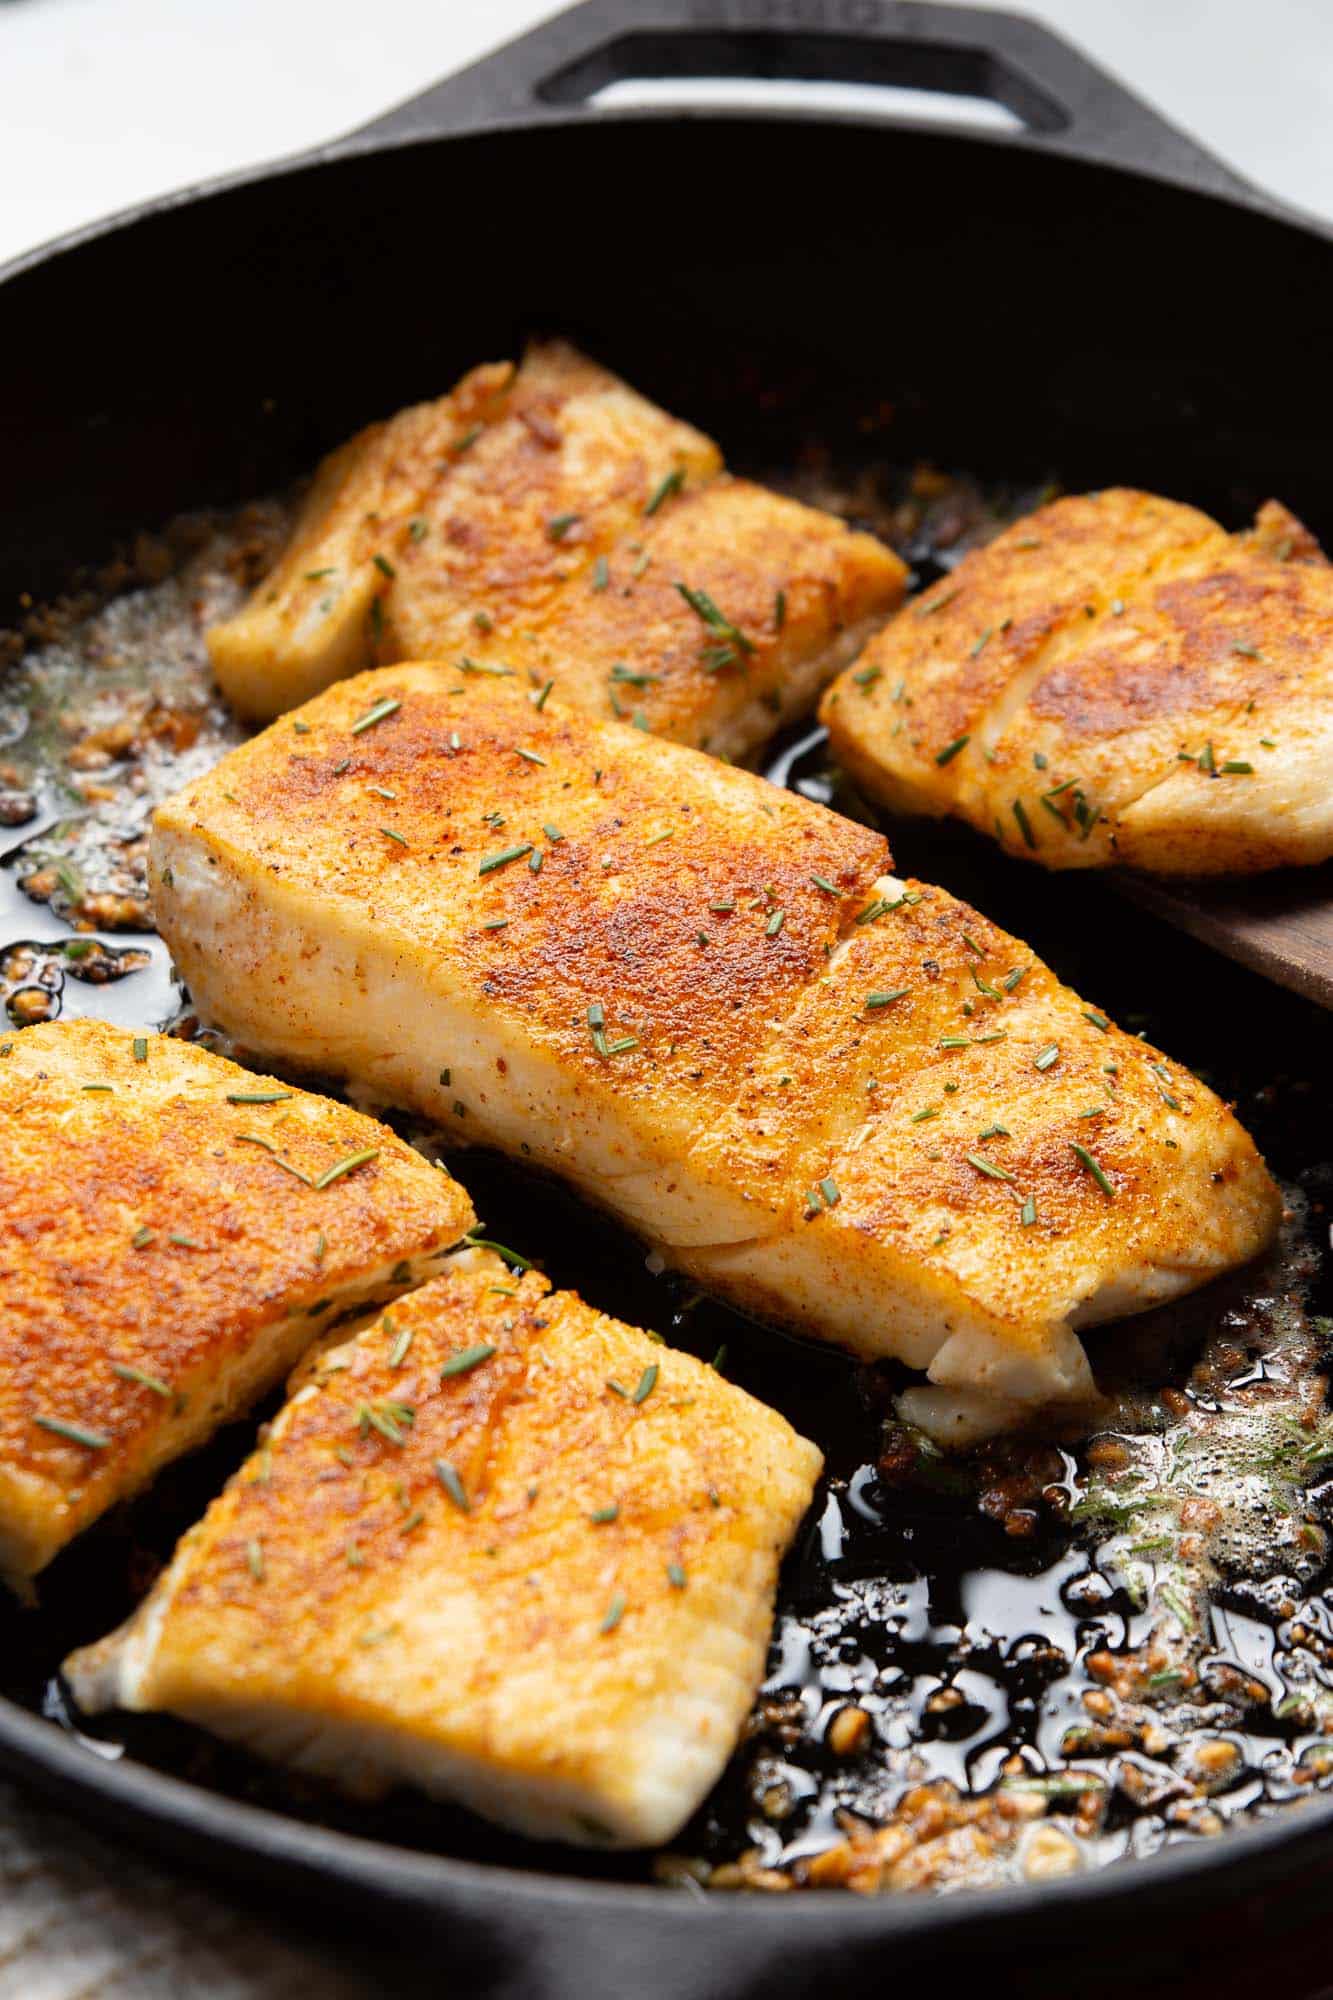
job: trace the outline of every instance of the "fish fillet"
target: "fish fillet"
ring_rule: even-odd
[[[874,1358],[896,1356],[1011,1422],[1020,1406],[1085,1397],[1092,1383],[1077,1329],[1173,1296],[1254,1255],[1272,1235],[1281,1203],[1252,1142],[1223,1105],[1191,1076],[1084,1005],[1020,944],[936,887],[897,883],[881,836],[695,751],[418,663],[346,681],[245,746],[157,811],[150,862],[157,917],[198,1006],[248,1042],[353,1079],[375,1099],[415,1106],[463,1140],[487,1143],[559,1173],[712,1288],[749,1308]]]
[[[41,1570],[74,1535],[278,1381],[313,1337],[348,1309],[370,1306],[431,1275],[475,1220],[465,1192],[382,1126],[350,1109],[241,1069],[197,1046],[161,1036],[135,1037],[93,1020],[30,1027],[0,1040],[0,1572],[16,1585]]]
[[[653,1845],[674,1835],[720,1774],[759,1684],[769,1636],[778,1563],[809,1503],[822,1458],[779,1417],[705,1366],[478,1250],[467,1251],[362,1333],[307,1363],[262,1446],[182,1542],[151,1596],[120,1631],[72,1656],[65,1670],[82,1707],[166,1710],[365,1796],[401,1781],[462,1802],[528,1834],[590,1844]]]
[[[1153,872],[1207,874],[1315,863],[1333,854],[1333,790],[1327,779],[1333,731],[1333,571],[1308,532],[1276,502],[1263,507],[1252,530],[1232,536],[1199,511],[1146,494],[1118,489],[1057,501],[1010,527],[897,617],[825,695],[822,712],[838,757],[870,794],[903,811],[961,816],[1010,850],[1054,869],[1125,863]]]
[[[596,714],[632,716],[644,727],[736,759],[755,749],[789,718],[804,711],[903,594],[907,571],[891,550],[830,516],[724,473],[716,445],[565,345],[535,345],[520,368],[492,363],[472,371],[451,394],[368,428],[321,466],[283,558],[237,617],[211,628],[208,644],[221,689],[241,711],[266,720],[295,706],[337,678],[374,664],[427,656],[466,660],[469,670],[543,687]]]

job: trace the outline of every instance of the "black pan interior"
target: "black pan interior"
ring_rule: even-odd
[[[1018,485],[1138,483],[1205,506],[1233,525],[1272,493],[1332,537],[1326,369],[1333,308],[1326,247],[1309,232],[1147,181],[948,137],[774,120],[647,118],[600,128],[549,126],[338,159],[153,214],[12,277],[5,291],[7,360],[0,382],[0,621],[68,583],[73,570],[186,507],[227,505],[280,487],[360,423],[439,388],[480,357],[509,354],[533,326],[560,330],[716,435],[742,468],[793,465],[816,437],[851,474],[860,460],[931,461]],[[991,853],[962,832],[893,828],[899,863],[979,902],[1115,1015],[1147,1018],[1153,1036],[1233,1095],[1278,1170],[1326,1197],[1327,1105],[1318,1087],[1323,1016],[1130,911],[1105,882],[1043,876]],[[877,1414],[846,1397],[841,1364],[703,1307],[677,1329],[703,1352],[727,1338],[735,1376],[821,1434],[842,1470],[873,1453]],[[517,1189],[507,1168],[476,1158],[462,1167],[486,1214],[525,1200],[528,1248],[611,1310],[662,1324],[662,1294],[624,1243],[575,1224],[562,1196]],[[105,1569],[106,1540],[90,1556],[75,1550],[36,1652],[11,1645],[5,1688],[34,1704],[65,1636],[85,1638],[124,1584]],[[163,1503],[186,1519],[236,1449],[227,1441],[173,1475]],[[449,1831],[404,1807],[385,1836],[447,1851]],[[162,1725],[161,1761],[188,1776],[197,1747]],[[265,1796],[261,1780],[208,1765],[208,1779],[244,1796]]]
[[[869,408],[891,408],[896,451],[1015,478],[1057,462],[1068,484],[1143,483],[1233,517],[1274,490],[1317,525],[1328,512],[1326,355],[1333,327],[1327,251],[1316,233],[1129,175],[942,135],[774,119],[646,117],[463,137],[334,160],[154,213],[14,275],[7,284],[0,440],[7,476],[0,500],[0,606],[59,587],[75,561],[102,559],[111,541],[193,505],[223,504],[275,489],[364,420],[431,393],[484,354],[505,355],[533,324],[565,329],[645,388],[761,459],[812,432],[853,437]]]

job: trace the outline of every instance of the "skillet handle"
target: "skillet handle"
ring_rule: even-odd
[[[614,82],[709,77],[878,84],[988,100],[1011,111],[1021,126],[1009,142],[1142,172],[1198,190],[1262,204],[1266,197],[1050,28],[1018,14],[905,0],[585,0],[364,126],[342,143],[353,150],[366,140],[402,141],[553,115],[596,115],[593,95]]]

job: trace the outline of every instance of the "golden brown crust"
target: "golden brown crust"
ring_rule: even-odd
[[[136,1037],[85,1019],[30,1028],[0,1040],[0,1537],[9,1571],[38,1568],[70,1536],[281,1374],[293,1348],[282,1322],[303,1316],[313,1338],[338,1304],[399,1289],[427,1257],[449,1250],[474,1220],[466,1194],[383,1127],[346,1107],[241,1069],[199,1047],[164,1037]],[[340,1163],[372,1151],[374,1156],[320,1188],[311,1184]],[[265,1379],[255,1380],[252,1363],[273,1345]]]
[[[480,1006],[518,1022],[591,1091],[638,1104],[647,1127],[657,1126],[677,1087],[688,1102],[725,1102],[767,1019],[821,967],[839,937],[841,901],[864,896],[892,861],[884,838],[783,791],[617,724],[598,725],[549,701],[541,709],[507,683],[415,663],[339,684],[303,714],[304,734],[280,722],[170,804],[177,824],[203,817],[222,840],[249,846],[262,827],[264,867],[275,879],[315,879],[349,908],[388,906],[408,911],[416,945],[432,958],[448,955]],[[638,1038],[608,1066],[589,1028],[588,1009],[601,1005],[609,1042]],[[357,721],[388,702],[400,706],[357,736]],[[515,861],[487,866],[518,847]]]
[[[538,688],[549,681],[555,698],[594,714],[618,717],[678,741],[741,756],[752,747],[757,727],[765,733],[809,705],[815,691],[864,636],[866,623],[898,601],[906,574],[896,558],[878,542],[836,520],[747,482],[722,474],[707,484],[687,485],[611,549],[605,561],[571,578],[538,617],[499,610],[487,635],[464,634],[462,649],[476,660],[507,666]],[[403,627],[408,655],[444,654],[438,621],[425,616]],[[692,606],[685,592],[714,607],[741,636],[732,640]]]
[[[1249,1139],[1219,1103],[1164,1063],[1160,1089],[1140,1044],[1124,1042],[1021,947],[938,890],[893,884],[880,836],[693,751],[523,697],[510,684],[413,665],[347,683],[247,747],[159,811],[153,840],[161,922],[196,997],[231,1028],[314,1062],[334,1062],[384,1094],[566,1175],[722,1293],[870,1355],[892,1354],[1009,1397],[1071,1396],[1088,1384],[1072,1324],[1144,1307],[1254,1253],[1272,1233],[1278,1198]],[[967,1159],[998,1117],[1021,1173],[1003,1181]],[[1111,1145],[1110,1196],[1079,1154],[1091,1108]],[[931,1117],[913,1124],[927,1088],[941,1093]],[[252,973],[259,963],[270,973],[261,1010]],[[1177,1130],[1161,1088],[1186,1105]],[[437,1047],[451,1051],[447,1079],[431,1061]]]
[[[1083,1002],[1019,941],[937,887],[909,881],[895,907],[853,932],[826,976],[812,985],[695,1158],[770,1189],[775,1223],[846,1238],[838,1260],[845,1286],[890,1298],[908,1268],[935,1299],[940,1324],[957,1326],[981,1315],[1013,1355],[1042,1354],[1060,1322],[1113,1316],[1153,1301],[1154,1287],[1181,1288],[1268,1240],[1280,1215],[1281,1201],[1249,1136],[1193,1076]],[[931,1355],[933,1379],[948,1380],[948,1363]],[[791,1315],[774,1296],[768,1310],[783,1320]]]
[[[1205,516],[1142,493],[1113,491],[1055,502],[974,553],[874,642],[858,672],[830,689],[823,707],[837,753],[870,791],[908,809],[957,814],[1000,839],[1008,849],[1055,867],[1099,865],[1119,858],[1122,829],[1137,866],[1204,871],[1318,859],[1333,848],[1333,806],[1319,810],[1312,793],[1325,746],[1316,721],[1333,694],[1333,575],[1306,530],[1272,502],[1249,533],[1229,537]],[[1264,800],[1268,841],[1257,840],[1259,788],[1240,782],[1268,769],[1281,777]],[[1142,814],[1135,809],[1164,784],[1167,796]]]
[[[706,480],[720,470],[722,456],[711,440],[661,411],[607,372],[560,342],[530,348],[499,422],[490,425],[411,502],[416,538],[408,526],[392,552],[397,575],[385,585],[383,634],[365,663],[467,651],[491,627],[511,634],[545,619],[574,584],[587,581],[597,559],[645,527],[645,511],[664,479]]]
[[[362,434],[322,466],[284,560],[240,615],[208,635],[223,692],[251,714],[274,715],[349,671],[406,658],[469,656],[508,666],[539,685],[553,679],[563,699],[598,713],[640,714],[648,728],[742,756],[789,714],[801,712],[863,637],[868,621],[900,600],[907,573],[893,552],[831,517],[722,474],[718,447],[561,342],[531,347],[521,369],[479,368],[438,405],[422,405]],[[705,593],[742,636],[730,645],[681,597],[677,584]]]
[[[475,1797],[489,1776],[521,1825],[535,1794],[562,1788],[602,1814],[606,1837],[651,1837],[678,1825],[720,1768],[760,1678],[778,1560],[808,1502],[820,1455],[776,1416],[699,1363],[480,1251],[467,1253],[357,1337],[305,1366],[267,1441],[185,1540],[137,1626],[153,1629],[147,1663],[122,1677],[118,1693],[133,1706],[169,1708],[234,1731],[259,1708],[297,1720],[307,1735],[336,1724],[405,1743],[414,1781],[432,1786],[434,1752],[464,1762],[459,1789]],[[103,1644],[72,1663],[76,1686],[94,1678]]]

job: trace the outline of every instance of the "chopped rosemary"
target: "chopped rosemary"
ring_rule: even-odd
[[[1005,1182],[1012,1183],[1015,1178],[1013,1174],[977,1153],[971,1152],[965,1156],[967,1163],[987,1177]]]
[[[1037,1210],[1035,1197],[1030,1194],[1025,1198],[1020,1211],[1020,1224],[1025,1227],[1032,1226],[1037,1221]]]
[[[1058,1043],[1048,1043],[1033,1058],[1034,1067],[1040,1071],[1046,1071],[1055,1063],[1059,1056],[1060,1050]]]
[[[398,1369],[405,1359],[413,1343],[415,1336],[415,1327],[405,1327],[397,1332],[387,1363],[391,1369]],[[392,1331],[392,1323],[386,1314],[384,1322],[386,1331]]]
[[[766,925],[766,935],[770,937],[777,935],[782,929],[785,921],[785,911],[779,908],[772,913]]]
[[[548,538],[555,543],[563,542],[580,518],[577,512],[571,512],[549,517],[546,528]]]
[[[1087,1148],[1075,1142],[1070,1142],[1072,1151],[1108,1199],[1114,1199],[1116,1190],[1103,1168]]]
[[[951,762],[966,746],[970,740],[970,733],[965,733],[955,739],[936,754],[935,761],[938,766],[944,766]]]
[[[497,1351],[493,1344],[480,1341],[451,1356],[440,1368],[439,1373],[442,1380],[449,1379],[469,1373],[490,1359]]]
[[[819,1190],[827,1207],[831,1208],[837,1205],[841,1198],[840,1191],[835,1181],[830,1177],[826,1177],[819,1182]]]
[[[172,1388],[160,1378],[130,1364],[112,1363],[112,1372],[121,1380],[146,1388],[165,1400],[171,1400],[175,1394]]]
[[[619,1518],[619,1504],[614,1502],[592,1510],[588,1517],[591,1523],[601,1525],[613,1523]]]
[[[533,1268],[532,1262],[506,1246],[496,1241],[482,1237],[474,1232],[470,1232],[463,1240],[468,1246],[490,1250],[509,1263],[511,1267],[520,1271],[527,1271]]]
[[[620,1624],[627,1606],[623,1593],[617,1592],[611,1598],[599,1628],[602,1633],[610,1633]]]
[[[529,842],[505,849],[483,858],[478,868],[478,876],[483,877],[525,857],[533,851],[533,843]]]
[[[70,1442],[78,1444],[90,1450],[107,1449],[112,1439],[105,1433],[56,1417],[37,1415],[33,1420],[37,1426]]]
[[[463,1513],[470,1512],[470,1503],[459,1473],[450,1462],[437,1458],[434,1462],[434,1468],[438,1481],[454,1504]]]
[[[385,698],[374,703],[371,708],[352,725],[350,734],[357,735],[363,733],[389,717],[401,708],[401,699]]]
[[[265,1104],[289,1100],[293,1095],[291,1091],[278,1090],[274,1091],[230,1092],[225,1095],[228,1103],[240,1105]]]
[[[386,578],[393,580],[396,576],[396,570],[388,558],[378,551],[372,558],[374,565]]]
[[[687,1576],[685,1570],[680,1564],[673,1562],[666,1566],[667,1577],[671,1586],[676,1589],[685,1589],[687,1582]]]
[[[378,831],[387,838],[401,846],[407,847],[408,843],[405,837],[399,832],[387,826],[380,826]]]
[[[809,878],[813,886],[831,896],[837,897],[841,894],[836,885],[820,874],[814,874]]]
[[[416,1413],[413,1406],[393,1401],[362,1403],[357,1407],[356,1422],[363,1437],[372,1428],[388,1442],[400,1448],[406,1444],[406,1434],[414,1422]]]
[[[138,1063],[143,1063],[147,1061],[148,1045],[146,1037],[135,1037],[133,1041],[133,1058]]]
[[[1035,849],[1038,843],[1028,815],[1021,799],[1017,798],[1012,802],[1012,811],[1027,846],[1031,849]]]
[[[662,478],[643,508],[643,516],[652,517],[667,500],[682,489],[685,479],[684,467],[678,466]]]
[[[784,590],[780,589],[775,593],[773,613],[773,623],[775,632],[781,632],[785,627],[787,605],[786,594]]]
[[[734,648],[745,654],[752,654],[755,649],[754,644],[719,608],[709,595],[701,589],[694,589],[677,579],[673,586],[700,620],[711,630],[722,636],[728,643],[728,648]]]
[[[594,564],[591,585],[592,590],[599,592],[605,591],[609,583],[609,566],[605,555],[599,555]]]
[[[1111,1025],[1108,1018],[1097,1010],[1085,1008],[1081,1010],[1084,1018],[1100,1032],[1106,1033]]]
[[[875,991],[868,994],[864,1004],[866,1009],[872,1011],[883,1009],[909,994],[912,989],[902,988],[883,991]]]
[[[656,1386],[659,1376],[659,1367],[656,1363],[647,1365],[629,1401],[636,1405],[640,1405],[646,1401]]]
[[[361,1150],[349,1155],[329,1168],[312,1182],[316,1190],[322,1190],[360,1166],[374,1160],[378,1157],[380,1149],[376,1147]]]

